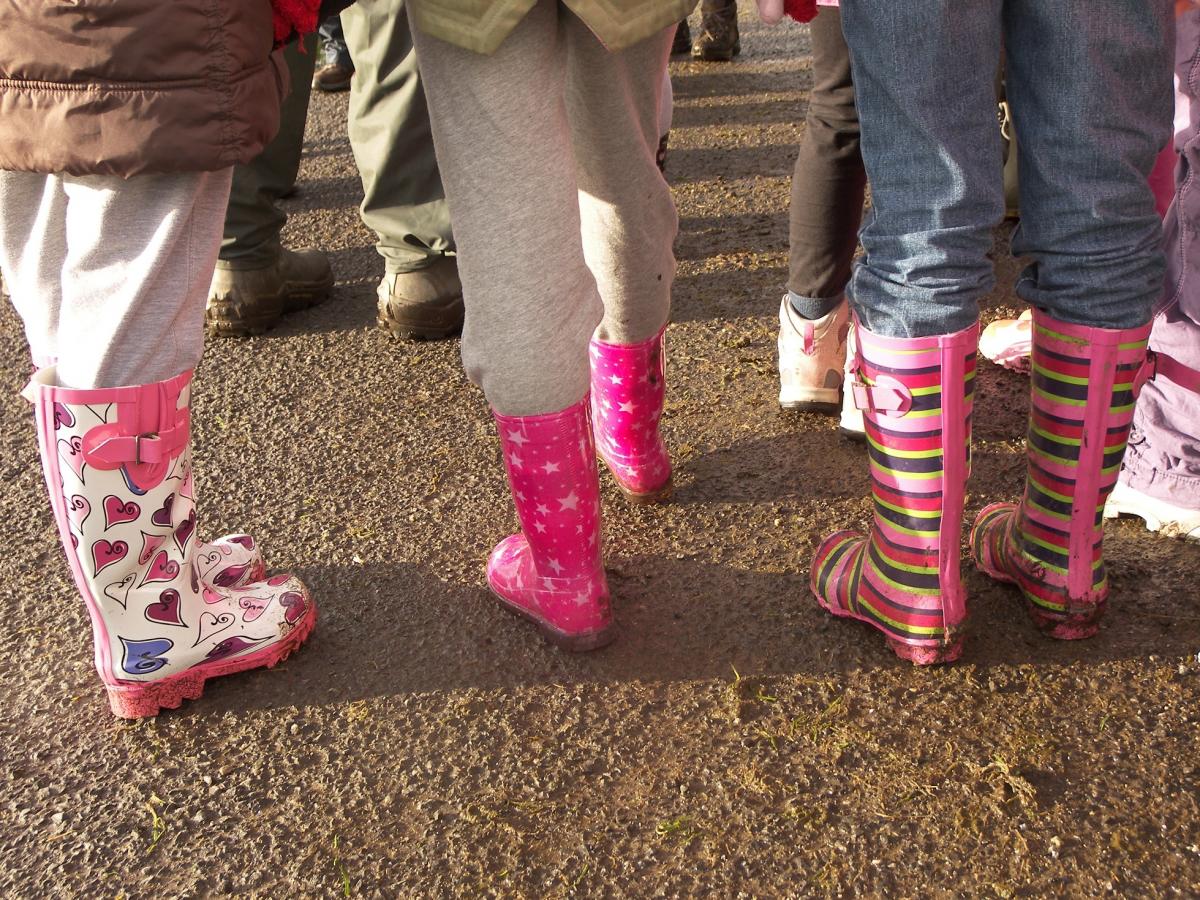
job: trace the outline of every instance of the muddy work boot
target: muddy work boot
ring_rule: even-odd
[[[707,61],[729,61],[740,52],[740,38],[737,19],[737,8],[735,0],[704,0],[701,7],[701,32],[692,45],[692,58]]]
[[[1018,586],[1034,623],[1057,639],[1082,639],[1094,634],[1107,603],[1109,588],[1103,553],[1104,509],[1117,481],[1131,426],[1136,394],[1142,382],[1150,324],[1134,329],[1112,330],[1064,323],[1035,308],[1033,315],[1031,394],[1027,444],[1027,477],[1021,503],[994,503],[984,508],[976,519],[970,542],[977,567],[992,578]]]
[[[274,326],[284,314],[308,308],[327,300],[334,283],[334,276],[325,253],[314,250],[292,251],[281,247],[276,258],[265,266],[258,263],[248,266],[236,261],[219,260],[216,265],[207,303],[206,326],[210,334],[221,337],[243,337],[261,334]]]
[[[462,329],[464,317],[462,290],[455,257],[445,255],[426,268],[410,272],[386,274],[378,288],[378,325],[396,337],[412,340],[438,340],[458,334]]]
[[[547,641],[569,651],[586,651],[606,645],[615,635],[601,550],[602,528],[597,462],[586,398],[559,412],[530,416],[507,416],[494,412],[505,464],[521,531],[498,543],[487,562],[488,585],[504,607],[536,624]]]
[[[857,326],[858,368],[852,390],[864,414],[874,515],[869,535],[841,531],[826,538],[818,548],[811,567],[811,589],[819,604],[833,615],[862,621],[883,633],[895,654],[917,665],[954,662],[962,652],[967,592],[960,572],[960,546],[965,489],[970,463],[970,444],[978,323],[957,333],[915,338],[885,338]]]

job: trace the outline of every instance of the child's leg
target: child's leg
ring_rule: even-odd
[[[1127,439],[1149,333],[1149,318],[1162,284],[1161,225],[1147,179],[1159,150],[1168,139],[1171,106],[1169,41],[1172,23],[1168,4],[1103,1],[1084,6],[1069,0],[1009,0],[1005,6],[1008,90],[1019,132],[1022,219],[1013,241],[1014,252],[1035,258],[1016,286],[1019,294],[1034,306],[1026,484],[1020,503],[986,506],[977,519],[970,541],[979,567],[994,578],[1016,583],[1034,620],[1052,636],[1066,640],[1094,634],[1107,601],[1109,587],[1103,556],[1103,507],[1116,482]]]
[[[605,306],[605,314],[591,346],[591,412],[597,447],[623,492],[637,503],[663,500],[670,490],[671,464],[658,428],[665,398],[664,329],[668,318],[675,265],[672,247],[678,220],[671,192],[655,163],[662,123],[663,91],[672,34],[669,28],[625,50],[610,53],[573,13],[562,16],[567,48],[567,109],[576,164],[583,252]]]
[[[1177,19],[1177,84],[1181,92],[1177,98],[1177,135],[1175,145],[1179,150],[1178,195],[1164,222],[1164,246],[1167,254],[1166,307],[1155,318],[1149,348],[1200,374],[1200,241],[1190,223],[1200,217],[1200,194],[1195,185],[1200,166],[1200,100],[1195,93],[1200,74],[1200,10],[1191,9]],[[1193,385],[1179,384],[1164,369],[1143,387],[1135,412],[1128,454],[1121,477],[1122,485],[1156,500],[1192,511],[1200,511],[1200,438],[1196,424],[1200,421],[1200,395]],[[1155,521],[1152,527],[1173,523]]]
[[[978,302],[993,286],[992,229],[1004,214],[1001,135],[996,125],[994,75],[1000,59],[1000,0],[905,0],[847,0],[841,6],[845,36],[851,52],[862,135],[861,148],[872,191],[872,207],[860,236],[867,255],[851,277],[850,294],[863,327],[883,337],[915,337],[958,332],[978,319]],[[919,40],[919,50],[901,49]]]
[[[849,53],[842,31],[842,18],[837,8],[822,8],[811,26],[814,83],[806,119],[806,129],[793,173],[790,209],[790,271],[788,285],[794,309],[801,315],[811,320],[826,315],[838,305],[849,280],[861,222],[866,175],[860,150],[860,132]]]
[[[1013,240],[1013,253],[1035,258],[1018,283],[1018,294],[1059,321],[1103,328],[1128,328],[1146,324],[1161,293],[1164,263],[1161,247],[1161,224],[1147,180],[1158,154],[1169,138],[1172,118],[1171,61],[1172,15],[1168,4],[1100,0],[1084,5],[1068,0],[1006,0],[1005,31],[1008,54],[1008,94],[1017,124],[1022,218]]]
[[[62,298],[61,288],[63,264],[66,253],[66,198],[61,177],[31,173],[0,171],[0,266],[14,304],[23,321],[34,365],[39,368],[54,364],[57,358],[58,325]]]
[[[670,28],[620,52],[609,52],[575,15],[563,14],[567,53],[567,110],[575,161],[584,256],[596,280],[606,312],[596,336],[607,343],[634,344],[648,340],[660,332],[668,319],[675,264],[672,247],[679,223],[671,191],[657,167],[654,156],[659,141],[662,86],[672,38]]]
[[[596,283],[586,264],[580,239],[580,218],[574,158],[564,96],[566,57],[561,38],[557,3],[538,2],[492,56],[476,54],[413,30],[420,58],[436,147],[457,243],[466,310],[461,352],[469,378],[482,388],[491,406],[503,415],[527,416],[562,410],[584,398],[589,384],[587,345],[604,312]]]
[[[783,408],[832,412],[838,408],[848,341],[848,316],[844,294],[858,240],[866,178],[860,147],[860,132],[848,48],[843,36],[841,16],[838,8],[823,8],[811,25],[813,80],[805,131],[793,173],[790,209],[790,270],[787,293],[780,304],[778,350],[780,381],[779,402]],[[857,418],[852,410],[843,415],[844,425],[852,430]]]
[[[851,53],[862,133],[862,154],[872,187],[873,207],[862,239],[868,255],[852,276],[851,293],[859,318],[857,376],[851,387],[864,414],[875,512],[869,535],[833,534],[819,546],[811,569],[811,587],[819,602],[835,615],[859,619],[884,633],[897,654],[916,663],[951,662],[961,652],[967,599],[960,569],[962,514],[969,455],[979,299],[992,284],[991,228],[1003,215],[1000,135],[995,123],[994,74],[999,58],[999,0],[844,0],[841,13]]]
[[[202,352],[205,303],[222,231],[230,178],[229,169],[217,172],[143,176],[131,179],[61,176],[66,198],[65,232],[67,244],[61,276],[63,298],[58,337],[58,375],[61,385],[78,388],[106,387],[157,382],[196,367]]]
[[[435,143],[458,246],[466,312],[462,353],[469,377],[482,387],[495,415],[507,473],[522,531],[497,544],[488,562],[488,584],[504,606],[534,621],[549,640],[573,650],[591,649],[610,641],[614,634],[600,547],[600,505],[598,475],[586,400],[589,384],[588,344],[604,310],[583,254],[575,162],[565,100],[566,54],[560,8],[554,0],[540,0],[490,57],[473,53],[415,31]],[[657,143],[657,100],[651,107],[651,138]],[[661,81],[650,86],[657,98]]]
[[[59,176],[41,181],[56,182],[64,197],[42,204],[54,227],[15,227],[7,217],[0,239],[0,259],[13,277],[19,309],[36,308],[41,291],[53,293],[44,260],[55,259],[62,296],[57,365],[36,373],[25,395],[33,402],[46,484],[67,559],[92,620],[96,663],[115,714],[130,717],[151,715],[199,695],[207,679],[278,662],[303,642],[315,623],[315,608],[304,584],[289,575],[251,584],[262,575],[261,559],[245,535],[199,546],[190,457],[190,372],[200,357],[205,299],[220,237],[230,177],[228,172],[115,178]],[[21,201],[21,179],[0,179],[0,207],[8,211]]]

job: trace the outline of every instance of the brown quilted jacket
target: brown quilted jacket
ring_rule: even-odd
[[[153,173],[217,170],[251,160],[278,130],[279,104],[288,87],[286,70],[274,48],[274,27],[271,0],[0,0],[0,170],[130,176]]]

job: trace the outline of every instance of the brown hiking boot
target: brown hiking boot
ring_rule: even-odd
[[[271,264],[248,267],[235,261],[218,261],[213,276],[206,309],[206,326],[210,335],[243,337],[260,334],[274,326],[283,314],[314,306],[327,298],[334,284],[334,276],[325,253],[315,250],[291,251],[281,247],[277,257]]]
[[[355,72],[354,68],[335,62],[321,66],[315,73],[312,82],[312,87],[324,92],[344,92],[350,89],[352,78]]]
[[[729,61],[740,52],[740,37],[738,28],[736,0],[707,0],[702,6],[701,34],[692,45],[692,58],[708,61]]]
[[[444,256],[426,268],[411,272],[386,274],[378,288],[378,312],[377,321],[380,327],[397,337],[413,340],[433,340],[446,338],[460,332],[463,324],[464,312],[461,283],[458,275],[456,257]]]

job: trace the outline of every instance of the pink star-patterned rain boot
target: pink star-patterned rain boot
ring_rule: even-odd
[[[279,575],[259,581],[263,564],[252,539],[240,534],[199,547],[190,454],[190,372],[159,383],[104,389],[76,390],[57,387],[53,367],[36,374],[26,394],[34,404],[42,460],[52,506],[69,563],[92,619],[96,664],[115,715],[128,718],[151,716],[200,695],[208,678],[278,663],[303,642],[314,626],[317,611],[306,587],[295,576]]]
[[[506,608],[535,622],[547,640],[567,650],[586,651],[606,645],[615,635],[601,552],[601,523],[598,470],[586,399],[560,412],[526,417],[495,415],[512,495],[523,532],[502,540],[493,551],[486,566],[489,586]]]
[[[669,456],[659,430],[665,397],[665,326],[656,336],[642,343],[629,345],[610,343],[593,338],[590,345],[592,425],[599,454],[613,475],[621,492],[634,503],[656,503],[670,497],[672,470]]]

